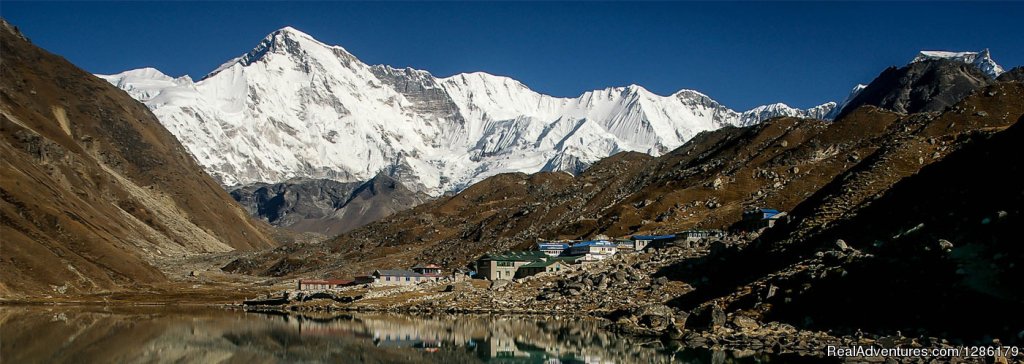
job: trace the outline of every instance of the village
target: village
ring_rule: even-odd
[[[588,265],[602,261],[617,254],[631,254],[670,247],[692,248],[710,241],[723,238],[728,232],[716,229],[690,229],[673,234],[653,235],[633,235],[628,237],[613,239],[601,235],[588,240],[538,240],[534,246],[534,250],[488,253],[479,257],[469,266],[475,269],[456,269],[446,275],[438,264],[420,263],[407,269],[376,269],[372,273],[348,279],[299,279],[296,283],[296,290],[309,293],[327,291],[355,286],[374,288],[401,286],[412,286],[443,281],[456,282],[472,279],[495,281],[509,281],[521,279],[544,273],[556,275],[571,270],[586,269]],[[733,232],[751,232],[773,227],[778,220],[786,216],[786,212],[765,208],[751,208],[744,210],[741,221],[732,228]]]
[[[472,315],[465,317],[506,318],[516,315],[582,320],[597,318],[601,327],[622,337],[657,337],[684,342],[690,347],[753,348],[804,355],[822,350],[823,344],[839,342],[852,345],[854,338],[839,338],[823,332],[803,330],[776,321],[764,322],[752,312],[726,314],[724,307],[715,302],[698,305],[691,309],[669,306],[672,300],[694,291],[694,285],[707,284],[707,276],[690,271],[695,264],[716,260],[743,246],[787,217],[787,213],[767,208],[751,208],[743,211],[741,220],[727,229],[689,229],[670,234],[629,236],[620,238],[595,237],[585,240],[539,240],[529,249],[482,254],[464,268],[445,273],[439,264],[420,263],[408,269],[377,269],[370,274],[347,280],[298,280],[297,289],[244,302],[247,311],[323,316],[413,313],[420,315]],[[762,302],[791,293],[797,288],[790,279],[804,268],[795,268],[746,285],[746,299]],[[430,335],[402,331],[396,340],[392,331],[376,330],[374,343],[379,346],[410,345],[427,350],[461,341],[457,340],[442,344]],[[510,356],[527,355],[516,339],[509,344],[496,336],[490,349],[495,355]],[[859,251],[841,248],[813,259],[800,267],[820,267],[820,261],[841,256],[857,256]],[[692,279],[678,279],[692,273]]]

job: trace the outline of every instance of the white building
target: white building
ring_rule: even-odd
[[[595,240],[591,241],[586,241],[572,245],[568,250],[567,256],[581,256],[583,261],[599,261],[616,254],[618,250],[618,245],[612,242],[604,240]]]

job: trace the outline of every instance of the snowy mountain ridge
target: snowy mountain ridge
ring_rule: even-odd
[[[681,145],[699,132],[730,126],[750,125],[778,116],[825,118],[837,105],[831,102],[803,111],[778,102],[739,113],[696,91],[682,90],[668,96],[657,95],[637,85],[590,91],[575,98],[561,98],[540,94],[511,78],[476,72],[438,78],[423,70],[366,64],[340,46],[327,45],[289,26],[268,35],[252,50],[225,63],[196,83],[187,76],[172,78],[150,67],[101,77],[145,103],[208,172],[225,185],[281,182],[293,177],[326,178],[341,181],[365,181],[382,172],[417,190],[436,195],[459,189],[487,177],[506,172],[565,171],[578,174],[591,163],[621,151],[638,151],[657,156]]]
[[[989,49],[985,49],[979,52],[963,52],[941,51],[922,51],[913,59],[911,63],[919,62],[936,59],[945,59],[973,65],[991,77],[996,79],[1005,70],[992,59]]]

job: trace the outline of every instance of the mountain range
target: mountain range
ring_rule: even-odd
[[[778,103],[737,112],[694,90],[683,90],[668,96],[657,95],[637,85],[591,91],[574,98],[561,98],[540,94],[514,79],[478,72],[440,78],[422,70],[365,64],[342,47],[327,45],[289,26],[269,34],[254,49],[225,63],[196,83],[188,76],[173,78],[151,68],[100,76],[146,104],[216,180],[225,185],[282,182],[292,178],[325,178],[343,182],[366,181],[382,172],[412,189],[435,196],[464,188],[487,177],[506,172],[566,171],[577,175],[599,159],[624,151],[636,151],[657,156],[677,147],[701,132],[726,127],[751,125],[773,117],[788,116],[824,119],[837,110],[834,101],[804,110]]]
[[[729,126],[747,126],[783,116],[832,120],[867,103],[905,113],[943,108],[1004,72],[986,50],[979,52],[921,51],[908,66],[924,70],[931,61],[961,65],[955,72],[943,67],[945,74],[914,75],[900,88],[876,82],[872,89],[857,84],[841,104],[830,102],[804,111],[776,103],[737,113],[698,91],[684,90],[662,97],[635,85],[591,91],[576,98],[558,98],[537,93],[514,79],[477,72],[438,78],[425,71],[381,65],[367,65],[341,47],[328,45],[289,26],[269,34],[251,51],[227,62],[196,83],[188,76],[173,78],[155,69],[147,68],[100,76],[147,105],[215,179],[230,187],[232,194],[251,214],[272,224],[302,232],[337,234],[426,201],[425,196],[459,191],[490,176],[508,172],[565,171],[577,176],[599,159],[630,150],[659,157],[701,133]],[[359,209],[348,209],[340,199],[357,186],[385,176],[401,187],[388,189],[387,198],[373,194],[360,196]],[[953,81],[935,83],[935,89],[909,91],[917,83],[928,84],[932,78],[954,80],[953,73],[968,74],[973,81],[952,88]],[[879,90],[897,92],[901,93],[878,95]]]

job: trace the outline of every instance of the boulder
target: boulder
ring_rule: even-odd
[[[711,329],[723,326],[726,322],[726,316],[722,308],[712,304],[696,308],[690,314],[688,319],[687,326],[699,329]]]
[[[637,320],[636,322],[642,327],[655,330],[664,330],[674,321],[675,313],[672,309],[667,306],[658,304],[649,304],[633,310],[632,314]]]
[[[495,280],[493,281],[492,281],[489,288],[492,290],[497,290],[505,287],[510,285],[512,282],[508,280]]]
[[[582,291],[586,290],[587,286],[582,283],[569,283],[571,284],[567,284],[564,288],[564,290],[571,290]]]
[[[721,189],[723,185],[723,180],[719,177],[716,178],[710,182],[708,186],[713,189],[716,190]]]
[[[746,316],[740,315],[735,315],[732,319],[731,324],[737,328],[742,330],[749,331],[754,330],[760,327],[760,324],[754,319]]]
[[[952,250],[954,246],[953,243],[945,239],[939,239],[938,242],[939,248],[943,251],[948,251]]]

